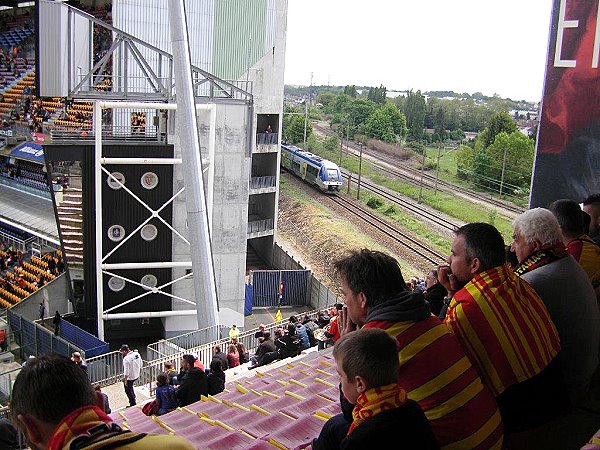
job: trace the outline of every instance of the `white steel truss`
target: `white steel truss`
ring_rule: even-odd
[[[160,215],[161,211],[169,205],[185,191],[183,187],[157,209],[153,209],[107,170],[104,165],[115,164],[178,165],[182,163],[182,158],[110,158],[102,156],[103,135],[101,131],[102,109],[136,108],[166,110],[176,110],[178,105],[171,103],[146,103],[142,102],[96,101],[94,105],[95,147],[95,176],[96,268],[96,287],[98,327],[98,338],[104,339],[104,320],[147,318],[177,316],[194,316],[198,314],[195,301],[171,294],[162,289],[194,276],[191,271],[160,286],[150,287],[128,277],[117,274],[112,271],[121,270],[164,268],[170,269],[179,268],[192,269],[192,261],[175,262],[171,261],[158,261],[146,263],[133,262],[129,263],[106,263],[107,259],[144,226],[154,218],[161,221],[168,229],[189,246],[190,242]],[[148,212],[148,217],[129,233],[111,250],[105,253],[102,244],[103,237],[102,226],[102,176],[103,172],[124,191],[144,207]],[[144,288],[145,292],[124,301],[112,307],[105,309],[103,300],[104,296],[103,275],[111,276]],[[151,294],[161,294],[168,300],[177,300],[194,306],[194,309],[182,310],[145,311],[128,313],[119,313],[114,311]],[[210,114],[209,125],[208,161],[203,161],[203,171],[208,171],[208,185],[207,206],[209,213],[212,209],[212,189],[214,174],[214,158],[216,134],[216,104],[197,104],[196,111],[206,111]]]

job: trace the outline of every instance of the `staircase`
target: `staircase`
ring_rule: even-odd
[[[62,201],[57,203],[58,216],[60,229],[62,234],[65,255],[69,265],[74,268],[83,268],[83,223],[82,200],[82,192],[80,188],[69,187],[62,191]]]

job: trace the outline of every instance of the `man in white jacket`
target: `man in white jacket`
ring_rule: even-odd
[[[130,351],[128,344],[123,344],[120,349],[120,351],[123,356],[123,379],[125,392],[129,400],[130,406],[136,406],[136,398],[134,390],[134,383],[139,377],[143,365],[143,361],[137,350]]]

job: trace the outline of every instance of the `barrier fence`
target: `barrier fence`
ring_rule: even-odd
[[[14,342],[19,346],[15,350],[14,345],[11,351],[17,354],[23,360],[27,359],[29,355],[38,355],[44,353],[54,352],[70,358],[72,353],[76,351],[85,356],[85,350],[78,347],[59,336],[54,335],[54,333],[43,326],[19,315],[8,309],[7,314],[8,322],[12,331]]]
[[[252,287],[253,307],[294,306],[308,306],[310,303],[309,291],[310,292],[310,270],[257,270],[255,271],[250,271],[250,283]]]

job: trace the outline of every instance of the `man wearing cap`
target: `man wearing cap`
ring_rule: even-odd
[[[123,344],[120,349],[120,353],[123,355],[123,379],[125,392],[129,400],[130,406],[136,406],[136,398],[134,388],[134,383],[139,377],[143,365],[143,361],[137,350],[131,351],[127,344]]]

